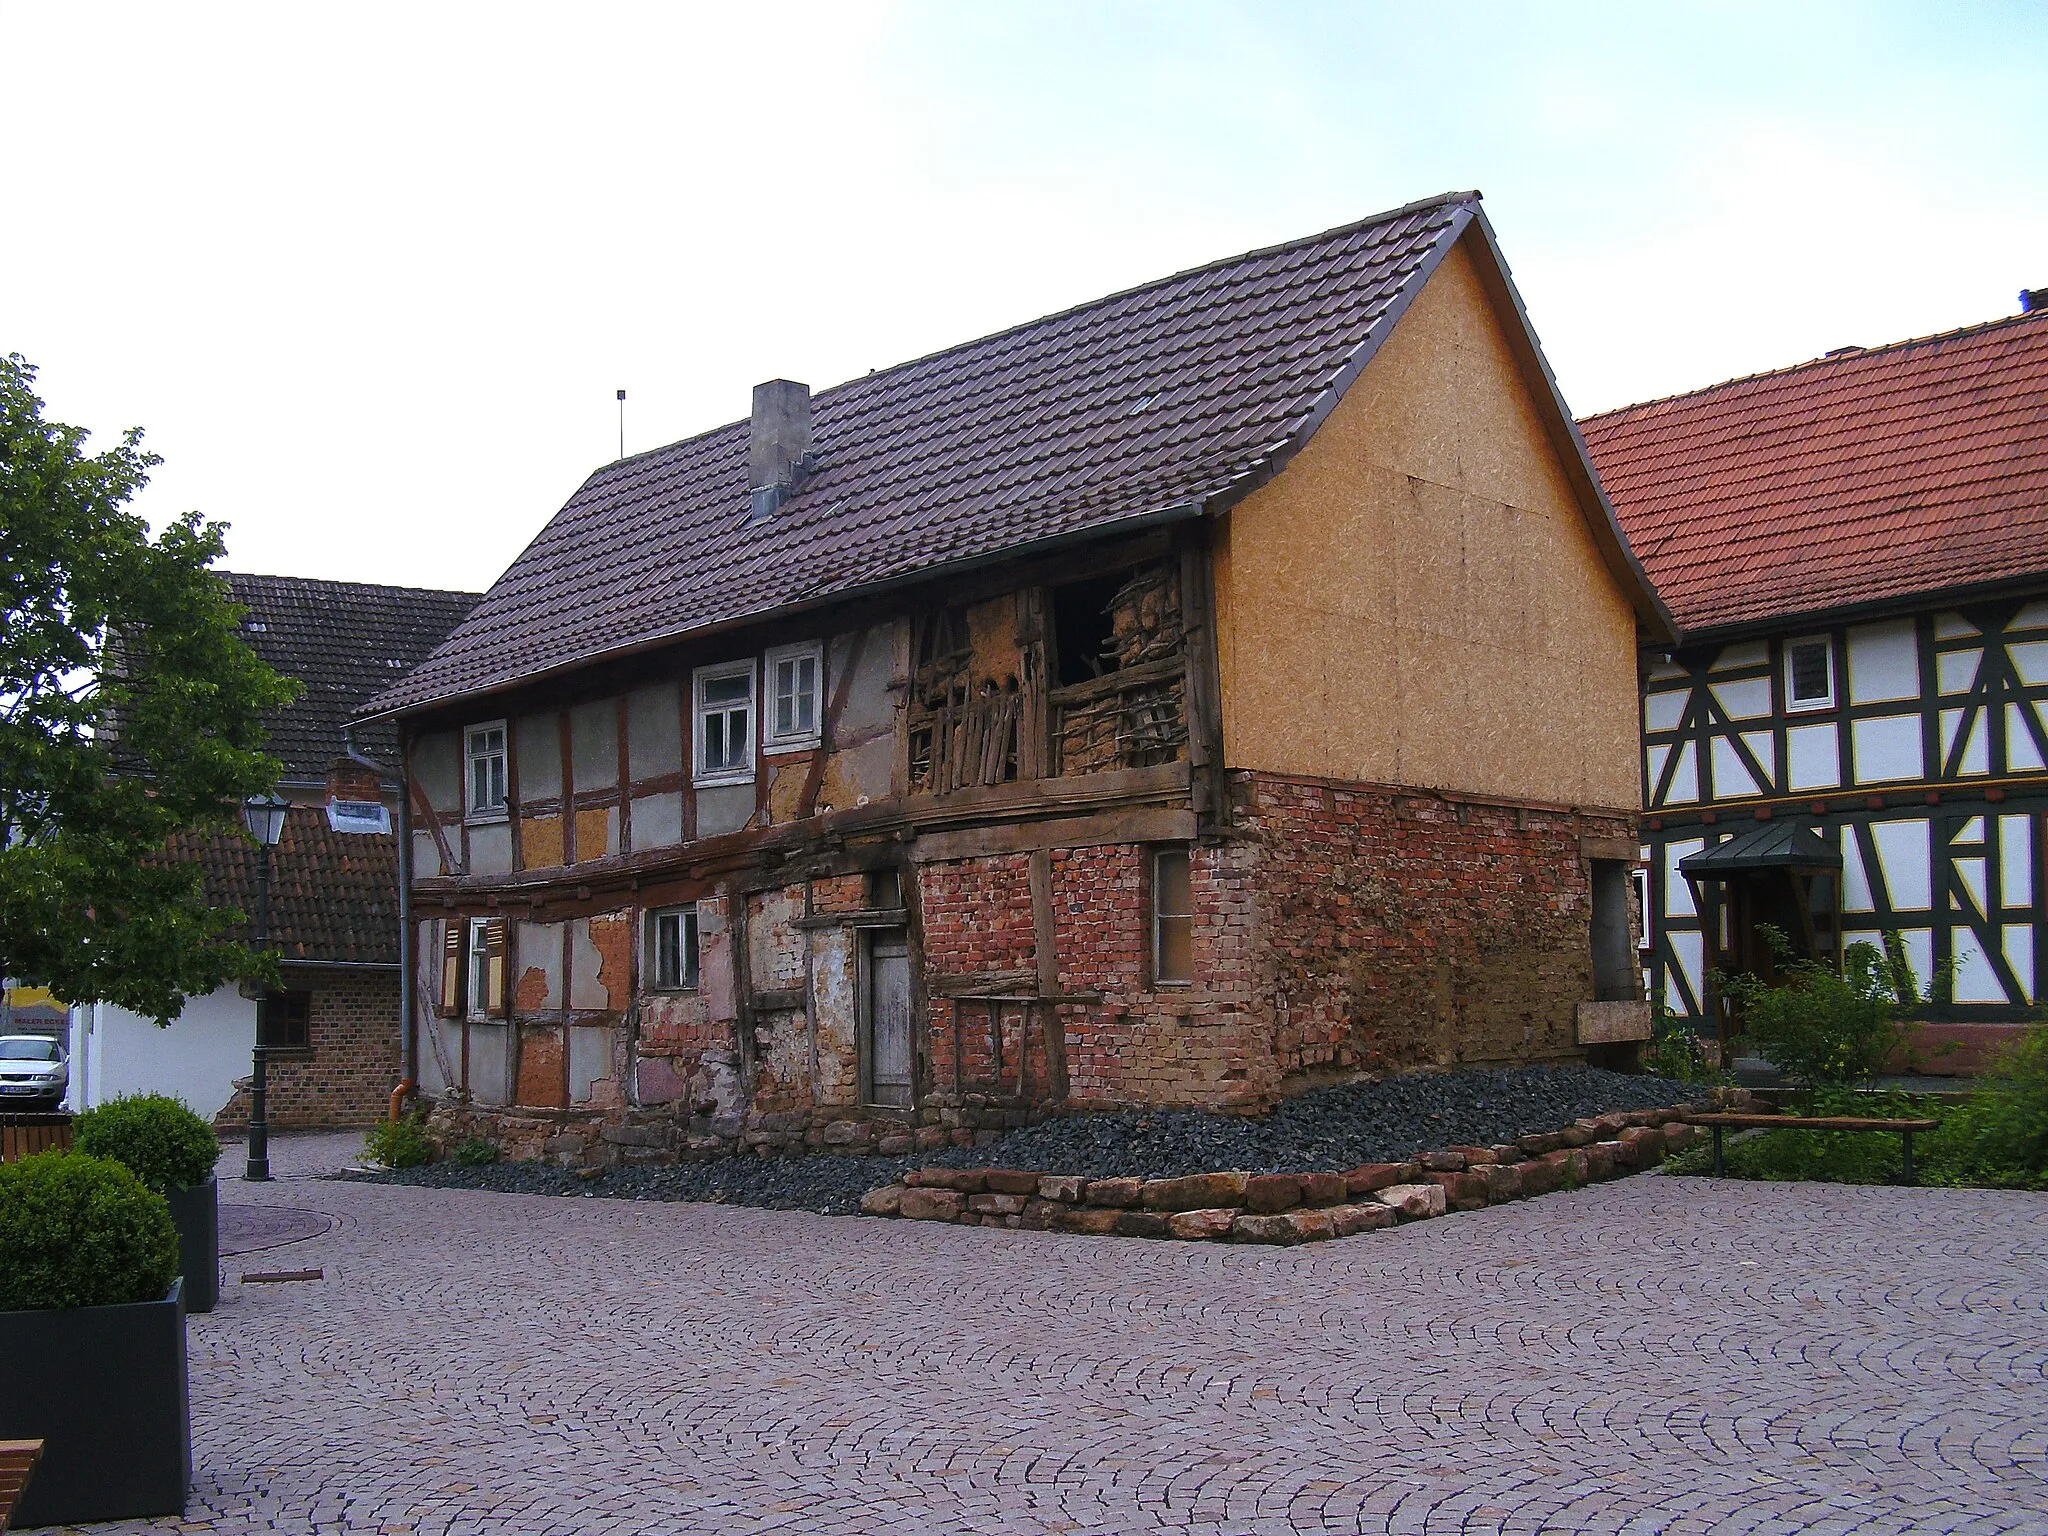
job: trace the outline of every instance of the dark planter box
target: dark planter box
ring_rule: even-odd
[[[191,1463],[185,1322],[179,1281],[163,1301],[91,1308],[0,1312],[0,1439],[44,1439],[46,1448],[13,1520],[18,1528],[182,1514],[191,1478]]]
[[[203,1185],[170,1190],[165,1197],[178,1232],[185,1304],[188,1313],[210,1313],[218,1299],[219,1277],[217,1180],[209,1178]]]

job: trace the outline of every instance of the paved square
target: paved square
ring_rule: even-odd
[[[223,1187],[223,1198],[315,1208],[339,1218],[330,1234],[226,1263],[229,1270],[324,1266],[318,1283],[229,1286],[217,1312],[191,1322],[197,1485],[186,1522],[147,1529],[533,1536],[587,1532],[1285,1532],[1514,1533],[2048,1531],[2048,1197],[1988,1192],[1778,1186],[1640,1177],[1541,1200],[1294,1251],[1097,1239],[727,1209],[288,1181]]]

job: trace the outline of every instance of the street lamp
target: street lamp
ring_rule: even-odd
[[[273,793],[248,798],[243,807],[244,820],[258,847],[258,892],[255,945],[259,951],[267,946],[271,851],[281,839],[289,802]],[[260,981],[255,990],[256,1018],[246,1178],[251,1181],[268,1181],[270,1177],[267,1155],[267,1054],[263,1036],[264,1001],[267,989]]]

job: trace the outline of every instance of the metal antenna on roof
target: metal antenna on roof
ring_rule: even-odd
[[[622,460],[624,456],[624,433],[623,410],[626,394],[625,389],[618,389],[617,393],[619,434],[619,448],[618,457]]]

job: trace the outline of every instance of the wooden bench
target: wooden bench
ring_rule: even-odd
[[[1687,1123],[1712,1130],[1713,1175],[1725,1177],[1723,1137],[1726,1130],[1803,1130],[1845,1132],[1887,1131],[1903,1135],[1903,1180],[1908,1185],[1916,1182],[1913,1154],[1913,1135],[1938,1130],[1940,1121],[1929,1119],[1891,1119],[1833,1116],[1801,1116],[1785,1114],[1707,1113],[1686,1116]]]
[[[0,1162],[11,1162],[55,1148],[68,1150],[73,1144],[73,1116],[64,1112],[10,1112],[0,1109]]]
[[[44,1443],[41,1439],[0,1441],[0,1534],[7,1530],[31,1475],[43,1452]]]

